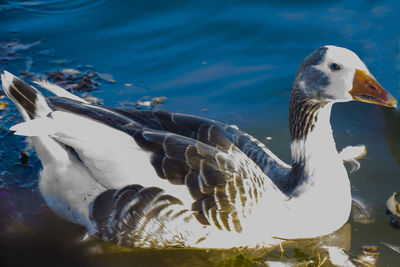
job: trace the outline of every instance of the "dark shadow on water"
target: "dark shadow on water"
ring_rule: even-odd
[[[71,238],[77,235],[77,232],[84,230],[80,227],[68,223],[59,219],[54,214],[48,214],[41,225],[25,225],[19,222],[14,222],[6,226],[6,233],[2,233],[0,237],[0,258],[1,266],[13,267],[14,266],[43,266],[93,266],[85,254],[82,245]]]
[[[383,108],[384,121],[385,121],[387,133],[386,133],[385,137],[388,143],[390,151],[393,157],[397,160],[398,164],[400,164],[400,113],[399,109],[393,109]]]

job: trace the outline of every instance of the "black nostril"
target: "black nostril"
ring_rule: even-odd
[[[378,91],[377,87],[374,85],[370,83],[368,83],[367,86],[368,88],[377,93]]]

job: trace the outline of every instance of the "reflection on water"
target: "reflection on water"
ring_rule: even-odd
[[[242,248],[219,250],[192,249],[182,248],[148,249],[122,247],[103,241],[94,239],[81,242],[85,232],[84,228],[65,221],[57,217],[52,211],[47,208],[38,196],[39,192],[19,191],[17,196],[7,191],[1,190],[0,195],[1,204],[0,209],[0,230],[0,250],[3,254],[2,263],[10,263],[10,266],[63,266],[132,266],[133,261],[138,266],[269,266],[275,264],[288,264],[292,266],[318,265],[323,262],[348,265],[363,260],[363,252],[345,254],[351,249],[351,237],[352,233],[350,223],[345,224],[342,228],[330,235],[313,239],[293,240],[282,240],[282,244],[272,247]]]
[[[99,240],[91,240],[83,242],[79,242],[83,235],[85,229],[61,220],[48,210],[44,210],[40,216],[40,220],[26,225],[16,222],[9,225],[7,235],[1,235],[0,244],[0,251],[2,251],[2,265],[7,266],[101,266],[107,267],[116,266],[151,266],[265,266],[279,263],[300,266],[309,264],[316,266],[323,261],[329,262],[330,257],[333,257],[331,250],[348,250],[350,246],[351,230],[349,223],[336,232],[328,236],[314,239],[294,241],[284,241],[281,246],[266,248],[241,248],[226,250],[189,249],[183,248],[147,249],[121,247]],[[349,257],[354,259],[356,255]]]

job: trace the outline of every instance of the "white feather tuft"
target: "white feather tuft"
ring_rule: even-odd
[[[10,87],[12,80],[14,77],[12,74],[6,71],[4,71],[4,72],[1,76],[2,85],[4,90],[7,91],[8,88]]]
[[[54,130],[52,119],[51,119],[47,117],[42,117],[44,118],[38,118],[17,124],[11,127],[10,129],[12,132],[13,130],[15,135],[19,135],[31,137],[34,136],[49,136]]]
[[[5,94],[15,103],[17,107],[25,121],[30,120],[30,118],[27,112],[23,106],[19,102],[19,101],[14,98],[10,92],[11,87],[12,88],[17,91],[21,91],[18,87],[14,82],[15,80],[19,80],[22,82],[20,79],[7,71],[4,70],[4,72],[1,76],[2,83]],[[42,117],[47,115],[51,110],[46,101],[44,97],[37,89],[32,86],[29,87],[36,96],[35,102],[31,104],[35,105],[35,111],[33,115],[36,117]],[[27,96],[23,96],[28,100]]]
[[[43,81],[34,81],[34,83],[45,89],[50,92],[57,96],[62,97],[63,97],[74,100],[84,103],[89,103],[89,102],[80,97],[73,94],[69,92],[63,88],[55,84],[45,80],[41,80]]]
[[[348,146],[342,149],[342,150],[339,154],[343,161],[350,161],[364,157],[367,153],[367,149],[366,149],[365,145],[361,145],[357,146]]]

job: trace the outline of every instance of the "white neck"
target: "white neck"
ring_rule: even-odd
[[[308,237],[317,236],[330,233],[339,228],[347,221],[351,207],[351,196],[350,185],[347,172],[337,152],[330,123],[330,118],[332,103],[328,103],[317,111],[314,126],[304,138],[292,141],[291,147],[293,162],[297,163],[301,163],[302,167],[299,182],[291,194],[291,198],[288,202],[289,217],[290,217],[299,224],[298,229],[304,232],[304,237]],[[292,235],[299,236],[299,232],[293,232]],[[290,230],[287,234],[290,238]],[[297,230],[292,227],[292,231]]]
[[[332,103],[329,103],[317,111],[316,116],[316,121],[312,130],[303,138],[299,140],[293,140],[291,144],[291,150],[293,162],[303,165],[303,169],[302,169],[304,177],[294,191],[294,195],[300,195],[309,191],[316,187],[323,186],[335,182],[330,180],[334,173],[340,172],[340,177],[347,177],[347,173],[337,151],[330,122],[330,118]]]

